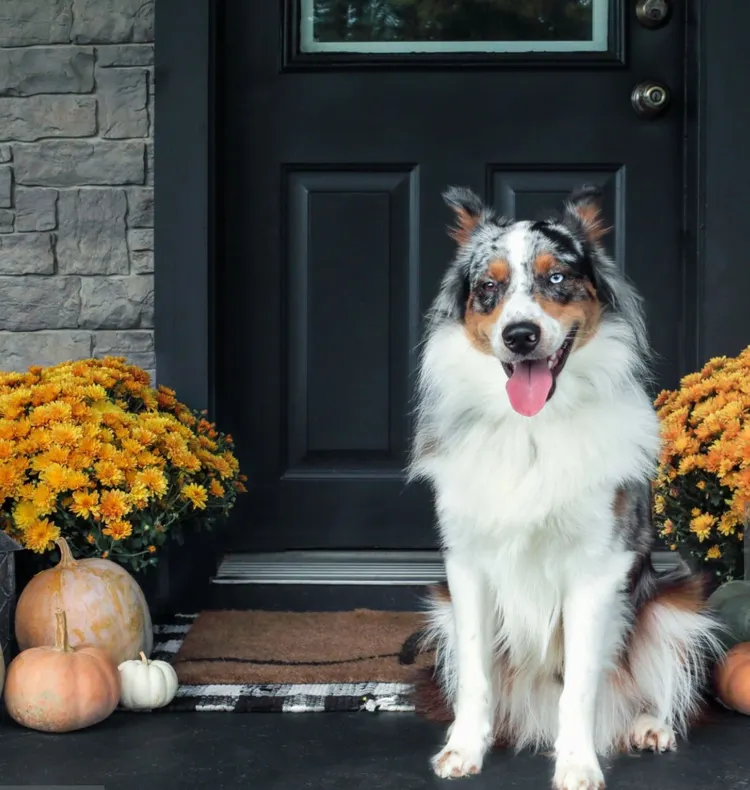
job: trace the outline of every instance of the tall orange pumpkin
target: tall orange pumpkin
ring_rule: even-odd
[[[15,618],[15,633],[20,650],[54,643],[56,628],[55,613],[59,608],[66,611],[68,626],[68,636],[71,646],[90,645],[107,651],[116,666],[126,660],[137,658],[141,651],[150,657],[153,646],[153,633],[150,613],[143,592],[133,577],[122,567],[108,560],[96,558],[75,560],[66,541],[61,537],[57,542],[61,555],[59,565],[36,574],[24,589],[18,601]]]
[[[5,691],[5,705],[10,716],[21,725],[45,732],[67,732],[91,726],[107,718],[117,707],[120,694],[120,686],[118,670],[105,651],[92,647],[71,648],[68,642],[65,615],[62,610],[56,613],[56,633],[54,646],[36,647],[20,653],[11,663],[8,669]]]

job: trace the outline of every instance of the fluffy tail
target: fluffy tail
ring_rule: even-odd
[[[655,716],[668,723],[683,736],[701,714],[713,666],[723,653],[719,636],[722,626],[709,612],[706,605],[706,578],[690,573],[686,566],[663,576],[652,576],[652,586],[648,599],[639,606],[628,649],[623,658],[623,666],[630,678],[634,691]]]
[[[421,640],[421,648],[425,650],[434,650],[435,662],[430,668],[420,670],[415,679],[413,694],[413,701],[417,714],[428,720],[444,723],[449,723],[453,718],[451,700],[451,668],[453,664],[453,644],[454,628],[450,595],[447,585],[434,585],[430,590],[427,622]]]

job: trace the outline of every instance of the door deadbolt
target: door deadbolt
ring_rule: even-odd
[[[639,0],[636,5],[636,16],[641,25],[650,29],[655,29],[664,26],[668,22],[671,15],[672,8],[669,0]]]
[[[644,82],[636,86],[633,90],[631,96],[631,103],[637,114],[646,118],[653,118],[662,115],[666,110],[669,104],[670,96],[668,88],[661,84],[654,82]]]

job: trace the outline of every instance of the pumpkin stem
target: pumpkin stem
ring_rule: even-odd
[[[62,537],[58,537],[55,542],[60,551],[61,557],[58,567],[69,567],[75,565],[77,562],[73,556],[67,541]]]
[[[60,609],[55,611],[56,629],[55,648],[63,652],[70,652],[71,650],[68,639],[66,614],[64,610]]]
[[[142,661],[143,663],[148,664],[148,660],[144,652],[142,651],[141,650],[139,654]]]

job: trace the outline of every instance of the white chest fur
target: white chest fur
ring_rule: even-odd
[[[519,530],[543,529],[546,535],[556,533],[570,541],[581,521],[605,516],[601,508],[610,508],[615,491],[620,483],[652,475],[659,444],[658,421],[647,396],[627,374],[619,343],[604,333],[573,354],[558,381],[556,392],[540,414],[530,419],[513,412],[504,389],[508,379],[498,361],[474,349],[461,329],[450,329],[436,335],[426,349],[423,370],[423,430],[430,435],[434,448],[418,459],[415,472],[433,482],[443,535],[448,542],[468,533],[506,545]]]

